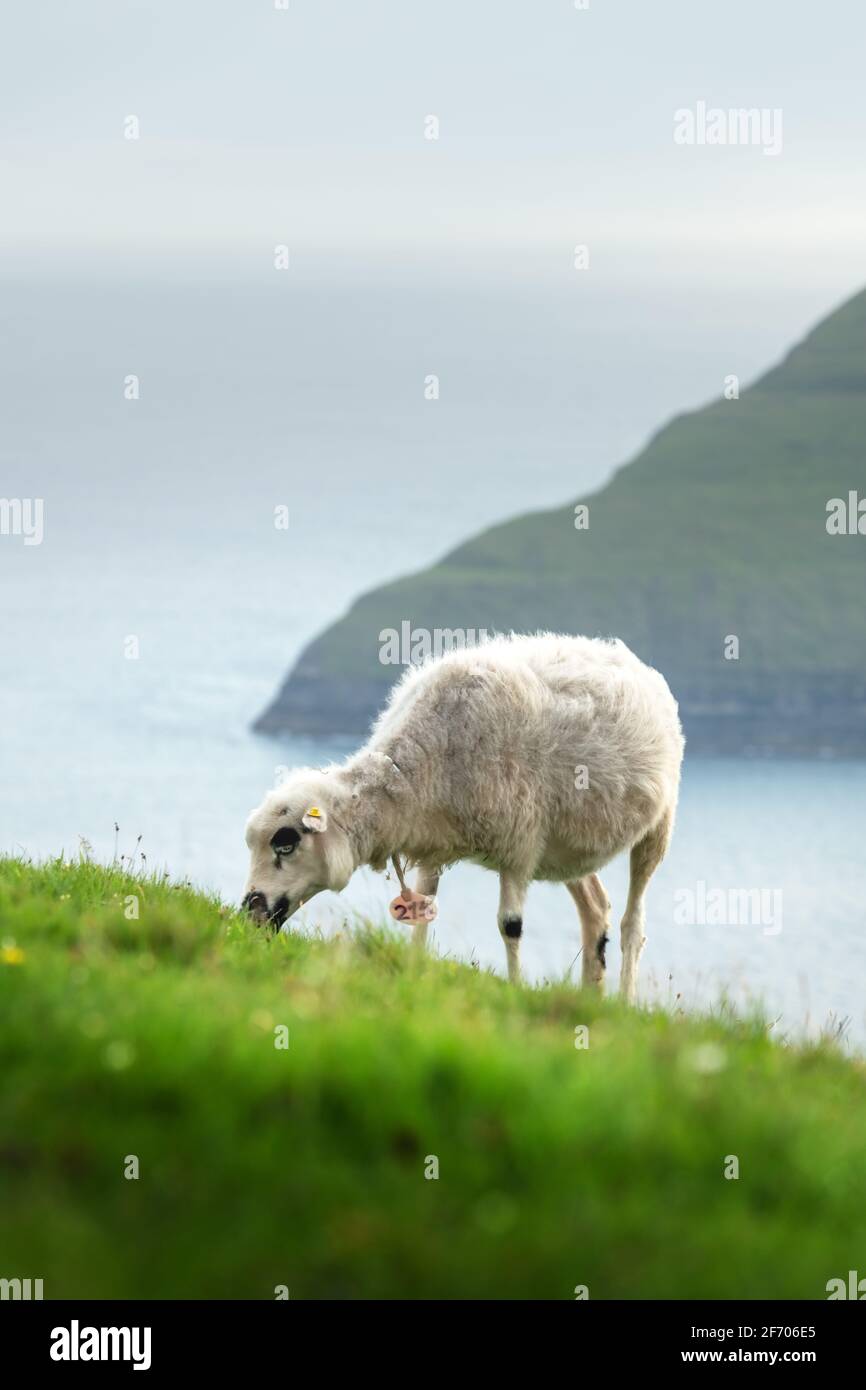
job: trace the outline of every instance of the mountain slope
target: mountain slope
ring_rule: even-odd
[[[463,544],[430,568],[365,594],[306,649],[276,698],[256,723],[259,729],[317,733],[362,731],[400,670],[380,661],[381,632],[409,621],[413,629],[561,630],[622,637],[641,657],[665,672],[679,700],[692,745],[723,750],[866,751],[866,535],[828,535],[828,499],[866,495],[866,296],[864,291],[827,318],[775,368],[734,401],[722,400],[673,420],[594,497],[574,499],[589,506],[589,529],[575,530],[574,505],[524,516],[495,527]],[[738,660],[725,657],[732,635],[739,640]]]

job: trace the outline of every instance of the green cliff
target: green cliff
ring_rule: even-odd
[[[621,637],[639,656],[664,672],[678,698],[691,747],[734,752],[781,750],[807,754],[866,752],[866,499],[857,532],[857,501],[866,498],[866,292],[862,292],[827,318],[775,368],[734,400],[724,399],[671,421],[599,491],[554,510],[526,515],[492,528],[461,545],[432,567],[369,592],[308,646],[256,727],[261,730],[320,734],[364,731],[402,668],[381,662],[382,633],[408,622],[413,630],[527,631],[542,629]],[[853,492],[852,534],[830,534],[827,505],[836,497],[848,505]],[[576,529],[576,504],[588,507],[587,529]]]

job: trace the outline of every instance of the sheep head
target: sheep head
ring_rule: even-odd
[[[242,905],[258,923],[270,923],[278,931],[303,903],[324,890],[340,891],[346,886],[356,866],[347,834],[334,814],[336,784],[328,773],[302,768],[293,773],[274,790],[268,793],[259,807],[250,814],[244,835],[250,852],[250,871]]]

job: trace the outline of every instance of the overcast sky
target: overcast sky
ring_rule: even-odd
[[[808,283],[832,300],[860,286],[866,242],[863,73],[866,8],[857,0],[658,0],[591,0],[585,12],[569,0],[293,0],[282,11],[270,0],[43,0],[6,11],[1,56],[3,243],[6,268],[35,256],[46,274],[68,271],[70,258],[111,257],[143,269],[229,258],[236,271],[254,267],[278,243],[289,244],[294,266],[311,274],[366,274],[379,261],[393,271],[436,256],[443,266],[518,275],[570,266],[574,244],[590,245],[593,266],[629,283],[669,276],[680,286],[731,277],[738,283]],[[758,147],[677,146],[673,112],[700,103],[712,106],[781,109],[783,150],[774,158]],[[123,138],[128,115],[141,123],[138,141]],[[429,114],[440,120],[439,140],[424,139]]]

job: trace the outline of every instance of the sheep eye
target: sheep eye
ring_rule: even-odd
[[[275,832],[270,841],[270,845],[275,854],[279,856],[287,856],[293,852],[300,839],[300,833],[292,827],[282,827]]]

